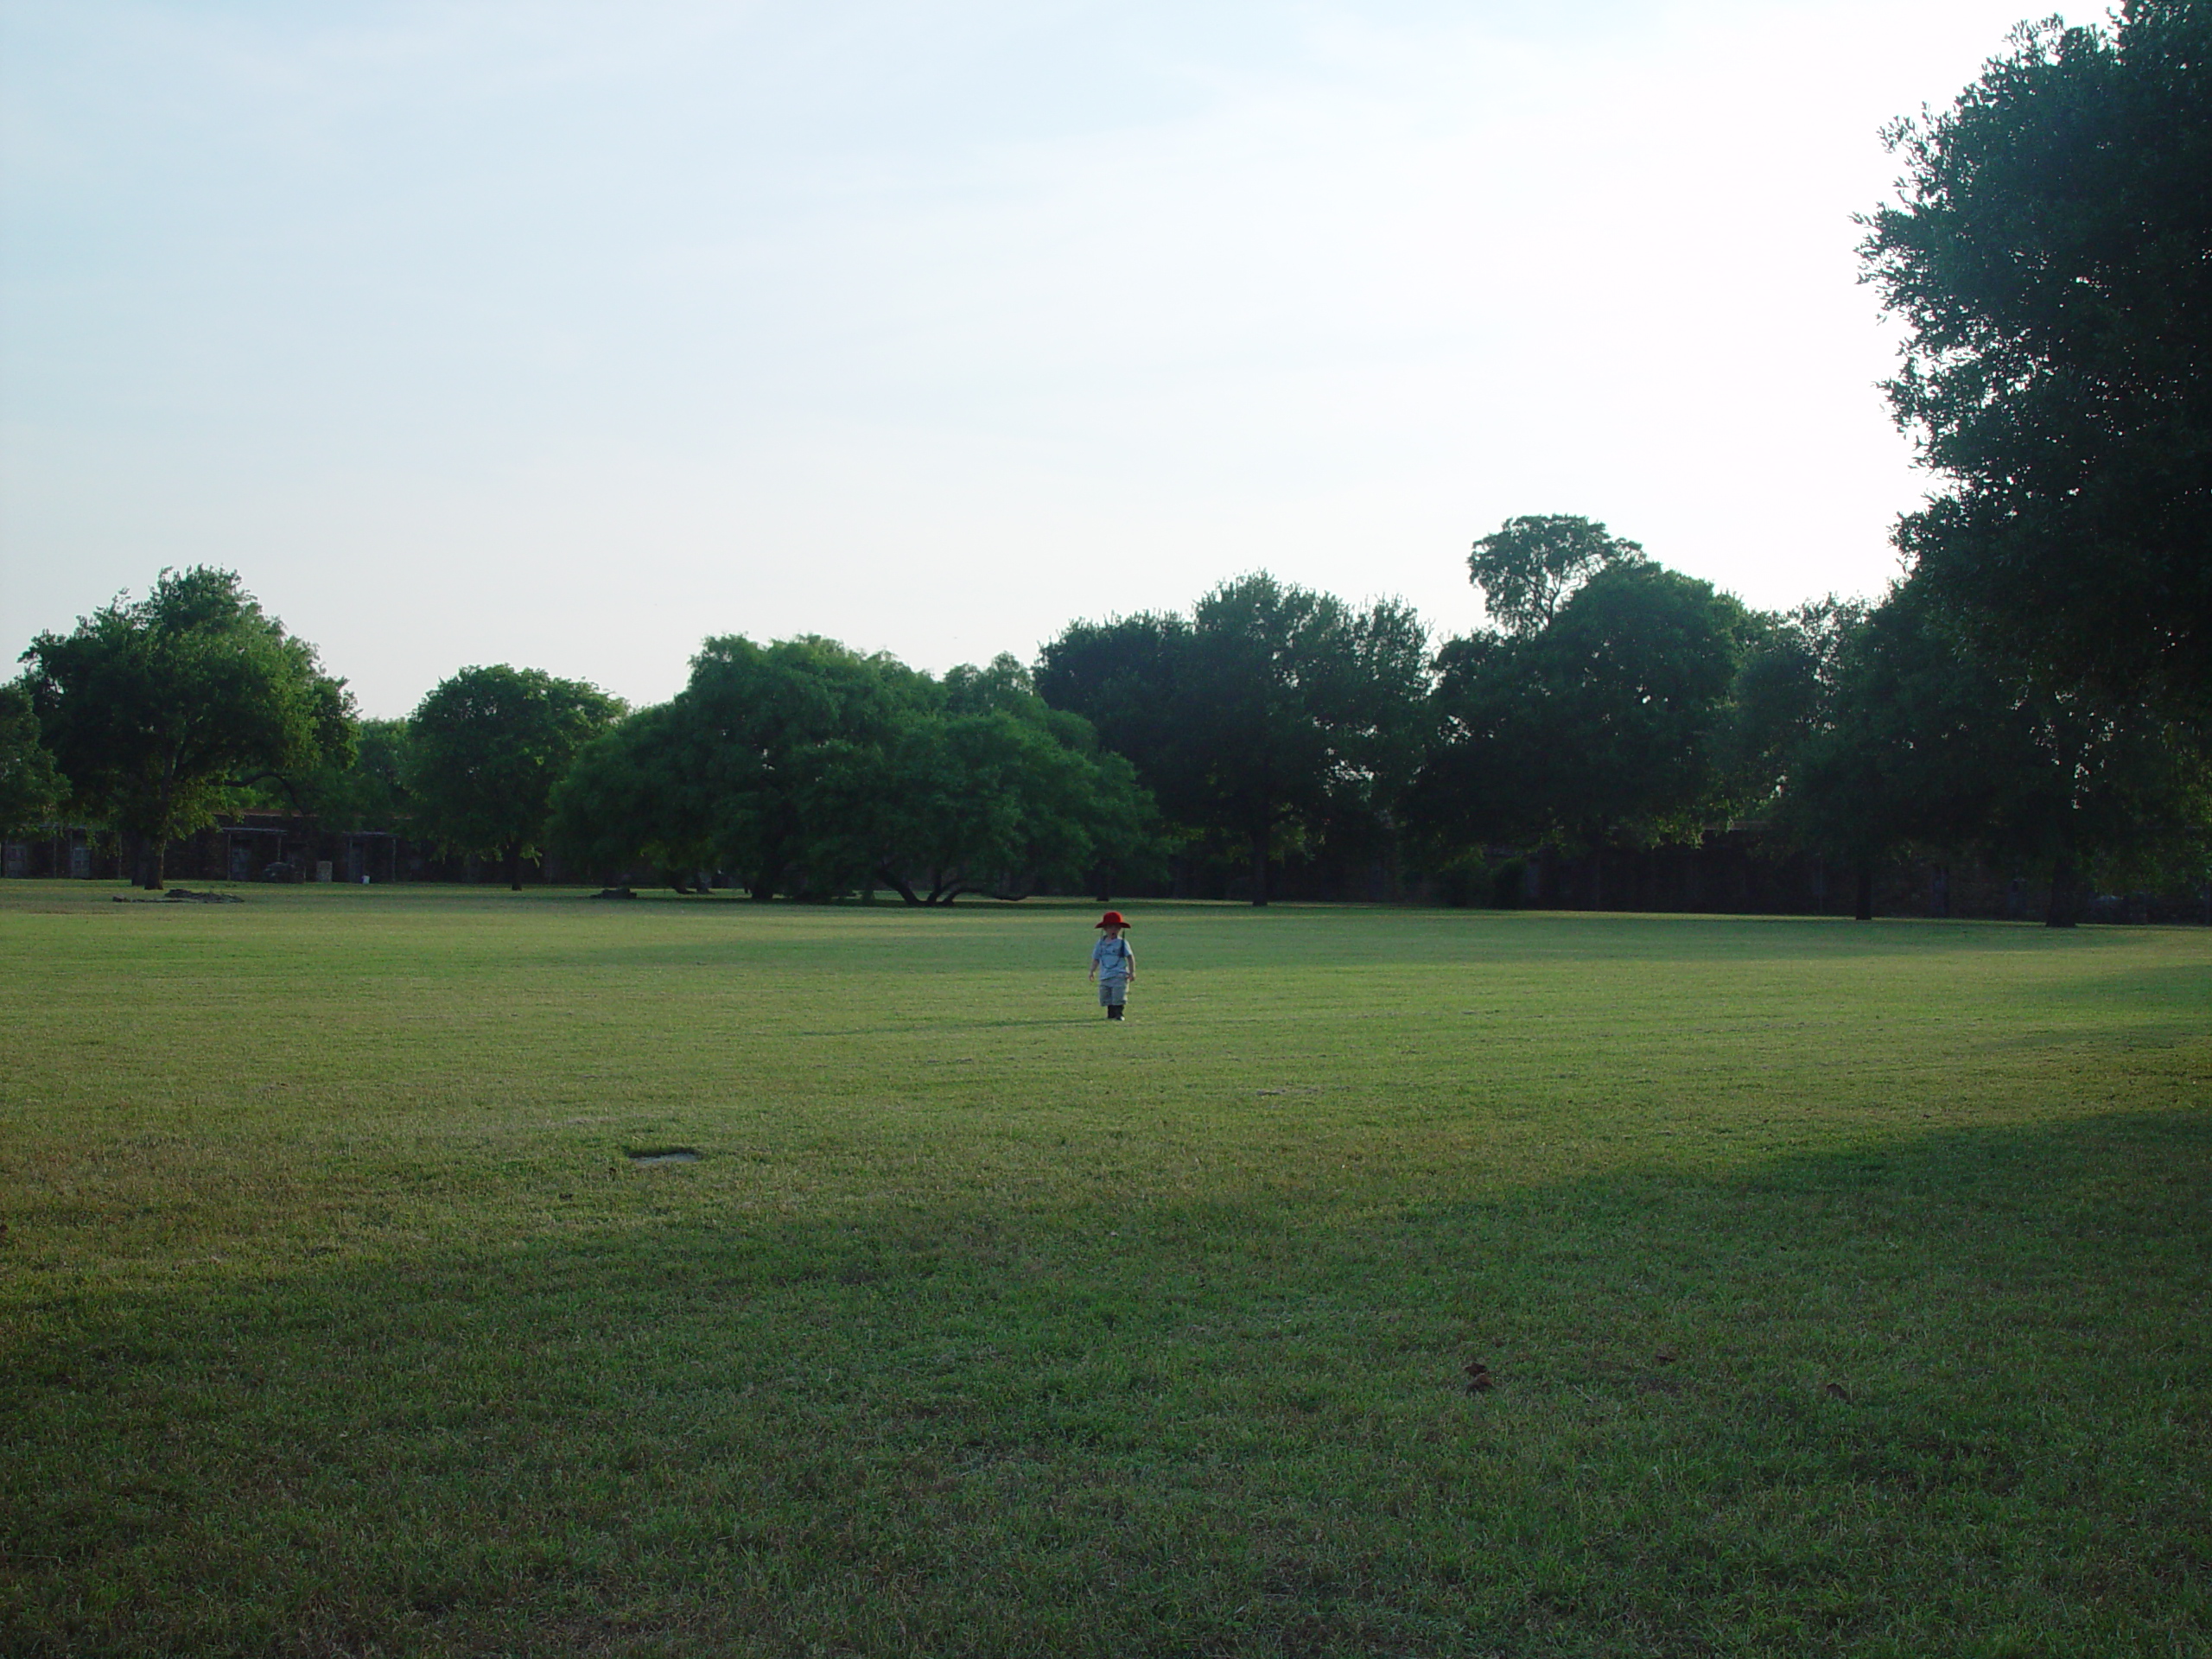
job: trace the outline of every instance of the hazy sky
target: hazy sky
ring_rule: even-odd
[[[1268,4],[1202,0],[366,4],[0,3],[0,644],[8,654],[172,564],[227,565],[379,714],[399,714],[458,666],[506,660],[592,680],[638,701],[670,696],[704,635],[822,632],[931,668],[1033,649],[1071,618],[1185,605],[1222,578],[1258,568],[1352,597],[1402,594],[1448,633],[1480,619],[1463,563],[1469,542],[1516,513],[1582,512],[1760,606],[1880,588],[1897,568],[1887,525],[1926,488],[1876,391],[1897,343],[1857,275],[1852,214],[1881,200],[1897,169],[1877,136],[1890,118],[1951,99],[2038,0],[1629,0]]]

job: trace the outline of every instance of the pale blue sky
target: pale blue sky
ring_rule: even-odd
[[[2017,0],[1620,0],[1586,4],[937,3],[34,4],[0,2],[0,641],[9,652],[175,563],[229,565],[380,714],[397,714],[460,665],[505,660],[591,679],[637,701],[669,696],[704,634],[823,632],[932,668],[1034,647],[1071,618],[1185,604],[1217,580],[1255,567],[1350,595],[1402,594],[1449,632],[1478,620],[1465,550],[1510,513],[1584,512],[1762,606],[1882,586],[1896,567],[1886,526],[1925,489],[1874,388],[1895,348],[1857,274],[1852,215],[1880,200],[1897,169],[1876,138],[1885,119],[1954,96],[2026,9]]]

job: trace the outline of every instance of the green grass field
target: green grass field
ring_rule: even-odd
[[[1101,1020],[1084,982],[1093,910],[1040,904],[934,913],[454,889],[257,889],[238,906],[113,904],[111,888],[16,881],[0,887],[1,1652],[10,1655],[2202,1655],[2211,1649],[2212,932],[1926,924],[1136,905],[1140,976],[1126,1027]]]

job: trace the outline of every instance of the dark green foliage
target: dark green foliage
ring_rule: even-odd
[[[295,776],[259,779],[239,804],[267,810],[298,812],[314,817],[327,830],[402,831],[412,825],[413,803],[404,780],[408,725],[404,720],[373,719],[358,721],[352,753],[332,756]]]
[[[322,673],[315,649],[266,615],[231,572],[200,567],[163,573],[145,601],[118,599],[80,622],[72,634],[41,633],[25,653],[28,686],[49,749],[73,786],[76,805],[143,846],[140,879],[158,888],[166,842],[211,823],[241,782],[268,772],[292,775],[351,753],[353,704],[342,682]]]
[[[511,887],[520,887],[520,860],[536,855],[545,836],[551,793],[580,751],[623,712],[620,701],[585,683],[560,679],[539,671],[501,665],[464,669],[429,692],[411,717],[403,781],[414,798],[419,824],[449,850],[474,855],[503,855]]]
[[[1437,898],[1450,908],[1487,907],[1491,902],[1492,880],[1479,853],[1469,850],[1440,863],[1430,874]]]
[[[1098,623],[1073,621],[1042,649],[1035,672],[1035,688],[1049,706],[1077,713],[1090,721],[1106,747],[1131,760],[1166,817],[1175,824],[1195,828],[1206,822],[1210,750],[1183,690],[1196,652],[1189,620],[1178,613],[1147,613]]]
[[[673,702],[639,710],[583,748],[553,793],[548,837],[563,855],[610,882],[631,864],[643,862],[668,872],[691,872],[715,862],[701,776],[704,757],[693,754],[682,706]]]
[[[1827,702],[1793,758],[1782,798],[1782,823],[1802,841],[1861,868],[1908,845],[2028,868],[2052,884],[2051,921],[2073,919],[2077,880],[2098,862],[2179,865],[2201,880],[2212,770],[2193,734],[2134,703],[2105,704],[2077,690],[2052,688],[2019,664],[2005,663],[1961,638],[1927,586],[1917,578],[1901,586],[1845,639]]]
[[[1988,646],[2113,700],[2150,696],[2169,709],[2202,719],[2212,707],[2212,7],[2196,0],[2131,0],[2116,28],[2027,25],[1947,112],[1897,124],[1888,137],[1907,164],[1903,201],[1867,219],[1866,275],[1910,330],[1905,365],[1889,389],[1899,424],[1917,435],[1925,461],[1954,480],[1949,493],[1903,520],[1899,541],[1932,588]]]
[[[1782,823],[1799,838],[1834,858],[1864,866],[1909,843],[1963,850],[1994,819],[2005,786],[2004,772],[2024,759],[2024,734],[2013,720],[2013,700],[2003,682],[1935,623],[1925,588],[1908,584],[1866,619],[1847,640],[1824,708],[1792,760],[1781,807]]]
[[[966,889],[1018,898],[1047,874],[1068,877],[1086,871],[1100,858],[1130,857],[1149,839],[1151,809],[1127,760],[1100,750],[1089,723],[1077,715],[1052,709],[1035,695],[1026,671],[1012,657],[1001,656],[987,670],[956,669],[945,677],[941,707],[904,725],[888,756],[888,783],[880,794],[875,869],[908,903],[943,901]]]
[[[928,701],[927,680],[887,656],[864,656],[815,636],[760,646],[733,635],[709,640],[694,661],[691,681],[681,696],[706,840],[761,899],[789,888],[814,897],[839,892],[866,880],[874,824],[868,822],[887,747],[905,716]]]
[[[314,809],[328,826],[340,829],[394,830],[410,822],[413,807],[404,780],[410,730],[404,720],[365,720],[359,727],[354,762],[340,772],[320,774],[310,779],[308,793]]]
[[[1518,909],[1524,904],[1528,867],[1526,860],[1516,857],[1504,860],[1490,873],[1491,907],[1502,910]]]
[[[59,772],[43,742],[29,690],[22,684],[0,685],[0,836],[25,833],[53,819],[67,793],[67,780]]]
[[[1600,570],[1613,563],[1639,562],[1643,556],[1640,543],[1611,535],[1604,524],[1581,517],[1565,515],[1517,516],[1475,543],[1468,558],[1470,579],[1484,594],[1486,611],[1500,631],[1522,636],[1537,633],[1551,623],[1567,598]]]
[[[1379,600],[1363,611],[1262,573],[1224,584],[1197,603],[1191,618],[1152,615],[1071,626],[1043,649],[1036,680],[1047,702],[1086,715],[1109,746],[1129,758],[1171,822],[1241,842],[1251,861],[1254,904],[1268,902],[1268,858],[1279,837],[1317,835],[1333,824],[1370,822],[1386,813],[1420,763],[1427,682],[1426,629],[1408,606]]]
[[[1725,732],[1723,766],[1729,779],[1727,792],[1743,809],[1757,814],[1771,807],[1793,756],[1830,712],[1847,645],[1866,619],[1870,605],[1831,595],[1778,615],[1751,615],[1746,644],[1733,687],[1732,715]]]
[[[713,864],[739,870],[757,899],[787,891],[814,899],[885,886],[912,905],[948,904],[966,892],[1019,898],[1045,878],[1075,879],[1101,857],[1133,853],[1146,838],[1149,809],[1125,760],[1099,752],[1087,721],[1046,707],[1014,658],[951,671],[941,683],[885,656],[866,657],[815,637],[760,646],[739,637],[709,640],[694,662],[691,683],[671,704],[641,713],[586,752],[556,800],[561,843],[596,868],[612,869],[644,859],[675,871]]]
[[[1643,562],[1618,562],[1598,572],[1535,633],[1484,633],[1448,642],[1440,653],[1437,703],[1444,729],[1414,796],[1417,816],[1437,835],[1581,850],[1693,836],[1707,817],[1726,804],[1732,693],[1746,639],[1760,630],[1739,603],[1703,582]]]

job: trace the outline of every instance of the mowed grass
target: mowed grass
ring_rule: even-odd
[[[254,889],[238,906],[113,904],[110,887],[0,887],[1,1653],[264,1655],[2202,1655],[2210,1639],[2212,934],[2194,931],[1135,905],[1140,976],[1125,1027],[1103,1021],[1084,982],[1093,910],[1043,904],[931,913],[445,889]]]

